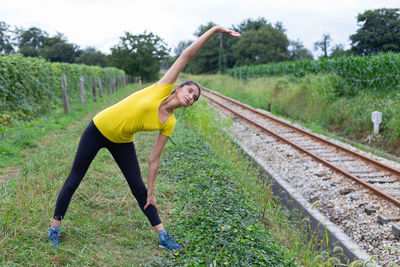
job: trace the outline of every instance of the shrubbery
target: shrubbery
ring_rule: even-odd
[[[67,78],[67,90],[70,100],[80,100],[80,76],[84,76],[86,92],[91,92],[91,78],[100,79],[104,88],[107,84],[109,78],[124,78],[125,72],[115,68],[103,68],[76,64],[60,63],[51,63],[39,58],[26,58],[19,54],[5,56],[0,56],[0,112],[2,125],[8,124],[16,119],[28,119],[35,115],[33,109],[40,113],[43,113],[55,107],[55,105],[62,105],[62,96],[60,74],[65,74]]]

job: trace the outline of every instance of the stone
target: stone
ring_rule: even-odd
[[[400,221],[400,216],[387,215],[379,214],[377,217],[377,223],[381,224],[382,225],[386,224],[390,222]]]
[[[392,227],[392,233],[396,239],[397,238],[400,239],[400,225],[398,224],[393,224]]]
[[[350,188],[346,188],[344,189],[340,189],[339,192],[340,195],[346,195],[354,191],[355,190]]]
[[[377,208],[373,207],[368,207],[368,206],[364,208],[365,213],[368,215],[372,215],[372,214],[377,212]]]
[[[382,121],[382,113],[378,111],[375,111],[371,113],[371,119],[374,125],[374,133],[376,136],[379,132],[379,126]]]
[[[352,201],[355,201],[360,199],[361,197],[359,195],[355,194],[353,195],[351,195],[350,198]]]
[[[367,203],[361,203],[357,206],[360,208],[367,205]]]

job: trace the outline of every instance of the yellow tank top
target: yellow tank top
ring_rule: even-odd
[[[176,120],[174,114],[171,115],[166,122],[160,122],[158,111],[161,103],[165,99],[170,95],[174,84],[170,84],[159,86],[154,84],[134,93],[117,103],[99,112],[93,119],[94,123],[101,133],[109,140],[115,143],[128,143],[133,141],[135,133],[141,131],[150,131],[159,130],[164,136],[171,136],[175,126]]]

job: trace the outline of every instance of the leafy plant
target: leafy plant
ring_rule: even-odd
[[[319,60],[305,60],[257,65],[244,66],[228,69],[227,73],[237,78],[244,79],[265,76],[275,76],[292,75],[296,77],[303,77],[307,74],[327,74],[331,73],[339,76],[349,85],[344,87],[337,87],[336,95],[341,96],[350,96],[354,95],[360,90],[383,91],[393,90],[399,84],[400,76],[400,54],[388,52],[376,55],[377,56],[346,56],[330,58],[322,58]]]
[[[70,101],[80,101],[80,77],[83,76],[85,80],[85,87],[87,92],[91,92],[91,78],[100,79],[105,89],[109,79],[122,79],[126,73],[116,68],[103,68],[76,64],[60,63],[49,63],[43,59],[23,57],[20,53],[6,56],[0,55],[0,116],[4,115],[11,118],[11,122],[14,120],[28,120],[55,108],[62,103],[62,96],[60,75],[65,73],[67,80],[67,91],[70,96]]]
[[[230,266],[234,265],[247,266],[294,266],[294,259],[288,256],[287,249],[272,239],[270,234],[260,221],[254,202],[248,198],[236,181],[238,174],[234,169],[230,169],[224,159],[218,157],[197,133],[179,124],[174,134],[175,146],[170,148],[161,166],[164,175],[172,182],[181,184],[177,188],[175,200],[177,204],[175,211],[171,216],[180,222],[169,227],[183,243],[184,247],[183,251],[170,257],[174,264],[185,265],[214,265],[218,266],[225,265]]]

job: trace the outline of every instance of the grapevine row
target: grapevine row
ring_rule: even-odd
[[[114,68],[103,68],[96,66],[90,66],[77,64],[59,63],[51,63],[39,58],[28,58],[18,54],[4,56],[0,56],[0,112],[1,116],[0,120],[4,123],[11,120],[29,119],[36,116],[33,111],[43,114],[56,106],[62,105],[62,89],[60,75],[65,74],[67,82],[67,91],[70,96],[70,101],[80,101],[80,77],[84,76],[85,86],[89,91],[92,86],[91,81],[93,77],[96,81],[100,79],[101,83],[106,85],[109,79],[117,79],[121,80],[125,77],[125,73],[121,70]]]

